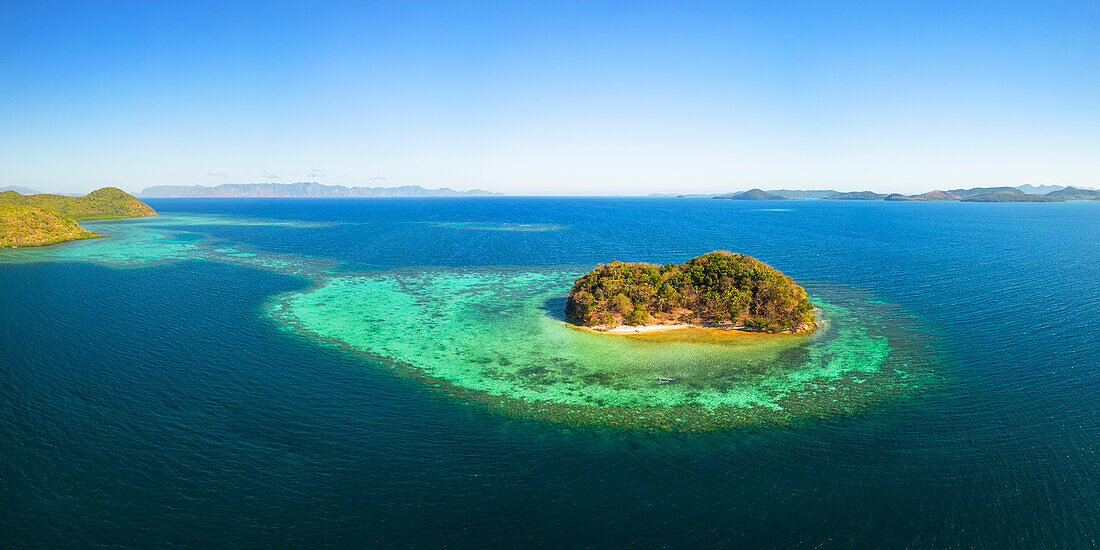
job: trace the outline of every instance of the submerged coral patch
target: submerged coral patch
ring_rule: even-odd
[[[826,313],[822,329],[811,335],[720,335],[697,333],[614,337],[576,329],[555,316],[545,303],[560,299],[577,272],[560,269],[481,268],[462,270],[404,270],[332,278],[306,292],[286,295],[272,303],[271,314],[296,331],[370,356],[399,371],[467,400],[479,402],[510,414],[571,423],[700,430],[763,422],[780,422],[858,408],[882,395],[903,391],[914,384],[897,373],[909,373],[914,365],[892,361],[894,346],[883,310],[862,310],[855,296],[824,292],[817,299]]]
[[[0,254],[0,262],[11,263],[54,261],[84,261],[114,267],[142,267],[162,262],[188,260],[207,260],[258,268],[287,274],[313,278],[320,271],[333,268],[340,263],[330,259],[247,250],[241,243],[226,248],[224,241],[210,241],[203,232],[204,227],[220,225],[285,226],[299,227],[298,222],[275,220],[241,220],[210,215],[171,213],[134,219],[84,222],[88,227],[112,237],[98,240],[100,246],[85,246],[89,241],[73,241],[47,247],[7,250]],[[312,222],[302,222],[300,227],[316,227]]]
[[[113,267],[138,268],[169,261],[200,260],[227,263],[307,278],[314,283],[309,289],[276,297],[268,304],[271,315],[289,329],[316,341],[333,343],[455,398],[514,416],[565,423],[662,430],[710,430],[749,424],[778,423],[849,412],[923,387],[929,379],[931,355],[925,335],[893,307],[859,291],[836,285],[810,284],[805,287],[820,310],[821,327],[811,335],[773,335],[688,331],[631,335],[599,334],[564,323],[562,313],[566,292],[585,266],[547,267],[409,268],[397,269],[253,249],[247,244],[208,238],[202,227],[234,222],[208,215],[170,214],[131,220],[87,223],[88,227],[113,238],[69,242],[54,246],[2,250],[0,262],[85,261]]]

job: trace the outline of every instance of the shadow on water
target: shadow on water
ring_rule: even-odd
[[[548,299],[539,306],[539,309],[546,312],[550,317],[556,320],[566,322],[565,309],[567,301],[567,296],[561,296]]]

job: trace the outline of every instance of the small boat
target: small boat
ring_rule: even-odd
[[[674,378],[662,377],[658,377],[657,380],[661,382],[674,382],[675,380]]]

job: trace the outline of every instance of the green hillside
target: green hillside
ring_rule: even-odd
[[[1066,188],[1050,192],[1043,196],[1053,199],[1062,200],[1096,200],[1100,199],[1100,191],[1088,189],[1081,189],[1073,187],[1066,187]]]
[[[116,188],[110,187],[100,189],[81,197],[72,197],[49,194],[23,195],[14,191],[0,192],[0,247],[15,246],[41,246],[71,240],[99,237],[103,236],[85,229],[75,222],[81,220],[110,219],[138,217],[157,214],[152,208],[131,195]]]
[[[102,235],[86,230],[74,221],[63,218],[51,212],[33,206],[6,204],[0,204],[0,247],[19,246],[38,246],[71,240],[102,237]]]
[[[19,204],[38,207],[72,220],[114,219],[146,216],[157,214],[152,208],[132,195],[113,187],[105,187],[92,192],[85,196],[75,197],[51,194],[22,195],[13,191],[0,192],[0,204]]]

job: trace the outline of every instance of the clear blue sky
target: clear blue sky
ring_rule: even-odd
[[[725,3],[647,2],[299,2],[0,2],[0,186],[21,185],[48,191],[83,191],[110,184],[135,192],[148,185],[315,181],[332,184],[479,187],[514,194],[645,194],[653,192],[716,192],[760,187],[860,189],[910,192],[978,185],[1061,184],[1100,186],[1100,2],[768,2]]]

